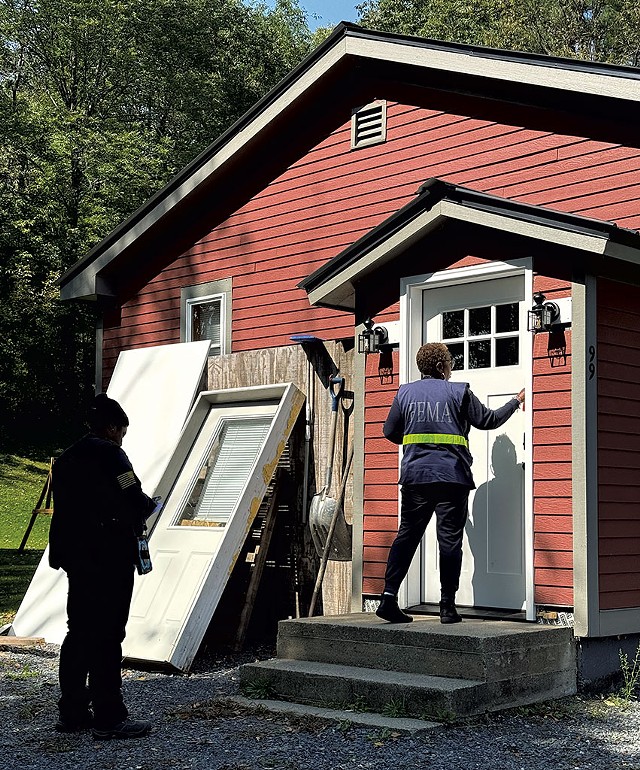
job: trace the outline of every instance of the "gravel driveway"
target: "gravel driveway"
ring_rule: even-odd
[[[605,700],[572,698],[535,708],[494,715],[454,727],[442,726],[429,733],[413,737],[382,730],[303,718],[288,718],[247,710],[228,700],[238,693],[238,665],[248,661],[271,656],[271,651],[263,649],[229,658],[213,653],[198,656],[191,675],[181,676],[126,670],[124,688],[132,716],[153,719],[155,726],[151,735],[139,740],[95,742],[88,733],[61,735],[53,730],[56,713],[58,647],[48,646],[38,650],[2,650],[0,637],[0,770],[64,770],[68,768],[134,770],[279,770],[333,770],[367,768],[398,770],[429,768],[435,770],[586,770],[640,770],[640,705],[634,701],[625,707]]]

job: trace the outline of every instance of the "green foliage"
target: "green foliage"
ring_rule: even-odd
[[[364,0],[358,7],[360,23],[367,27],[387,31],[418,35],[429,38],[558,56],[639,66],[640,62],[640,7],[636,0]]]
[[[630,701],[635,697],[637,688],[640,683],[640,643],[636,650],[635,656],[632,662],[630,662],[628,656],[623,650],[619,650],[620,666],[623,679],[623,684],[619,692],[620,697],[625,701]]]
[[[2,449],[29,451],[42,445],[49,453],[78,435],[93,388],[95,310],[58,301],[58,278],[229,126],[307,54],[312,38],[296,0],[279,0],[273,10],[261,4],[249,6],[238,0],[0,0],[0,424]]]

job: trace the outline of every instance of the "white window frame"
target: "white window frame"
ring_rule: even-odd
[[[220,304],[220,341],[219,350],[212,344],[210,351],[210,356],[223,355],[231,352],[231,318],[232,296],[232,280],[228,278],[181,288],[180,338],[182,342],[192,342],[192,313],[194,306],[218,300]]]

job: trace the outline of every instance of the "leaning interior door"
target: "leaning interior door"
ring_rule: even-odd
[[[472,468],[476,487],[469,497],[469,516],[464,539],[463,564],[457,603],[468,606],[522,609],[525,603],[526,575],[524,510],[524,414],[519,410],[500,428],[490,431],[470,430],[470,450],[474,459]],[[493,409],[500,407],[524,386],[526,372],[522,354],[526,332],[526,309],[524,301],[524,275],[424,290],[423,300],[424,341],[443,341],[449,348],[455,361],[451,381],[469,382],[472,391],[487,406]],[[437,544],[434,523],[429,526],[423,545],[423,602],[439,602],[439,584]]]
[[[303,401],[303,394],[291,384],[203,393],[193,410],[170,466],[171,485],[165,480],[163,484],[171,489],[151,535],[150,542],[153,571],[137,579],[123,651],[126,657],[170,665],[181,670],[188,670],[224,589]]]

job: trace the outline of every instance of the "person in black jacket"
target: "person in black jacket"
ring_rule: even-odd
[[[384,437],[397,444],[403,445],[400,480],[401,488],[401,518],[398,533],[390,549],[385,575],[385,586],[376,615],[390,622],[410,622],[413,618],[401,610],[397,602],[397,594],[429,522],[435,511],[440,563],[441,597],[440,604],[440,619],[442,623],[456,623],[462,621],[455,605],[462,560],[462,541],[468,510],[469,491],[475,487],[471,471],[472,458],[468,446],[470,426],[485,430],[495,429],[505,423],[525,401],[524,389],[497,410],[488,409],[477,398],[466,383],[451,383],[452,358],[448,349],[443,343],[428,343],[419,348],[416,359],[422,379],[400,386],[383,428]]]
[[[132,596],[138,536],[143,533],[146,519],[155,507],[155,501],[145,494],[121,445],[129,423],[127,416],[117,401],[101,394],[96,397],[89,419],[90,432],[65,451],[54,463],[52,473],[54,509],[49,536],[49,564],[56,569],[62,568],[67,574],[69,586],[67,605],[68,632],[61,647],[59,666],[60,691],[58,731],[69,732],[92,728],[94,738],[129,738],[148,734],[151,722],[130,720],[122,695],[122,645]]]

